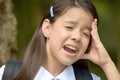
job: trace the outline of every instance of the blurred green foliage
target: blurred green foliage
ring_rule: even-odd
[[[120,64],[120,60],[118,61],[117,59],[118,55],[120,59],[120,53],[119,55],[120,49],[119,51],[120,46],[120,42],[119,44],[120,38],[120,7],[120,0],[92,0],[96,7],[99,15],[100,20],[99,27],[99,31],[101,39],[106,48],[110,54],[110,55],[117,66],[117,62],[118,63]],[[14,4],[14,12],[18,21],[18,27],[17,25],[18,31],[18,59],[22,59],[24,54],[25,50],[27,47],[32,37],[37,26],[38,26],[44,12],[47,8],[51,2],[53,0],[13,0]],[[106,80],[104,74],[101,69],[97,66],[93,64],[90,61],[91,68],[90,66],[91,71],[97,74],[102,77],[102,80]]]

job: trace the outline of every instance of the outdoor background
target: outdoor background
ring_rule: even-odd
[[[37,26],[38,26],[44,12],[47,9],[48,5],[54,0],[0,0],[0,35],[2,35],[3,36],[1,39],[0,37],[0,65],[4,64],[7,60],[21,60],[23,57],[25,50],[27,47],[32,37]],[[119,70],[120,72],[120,0],[92,0],[92,1],[96,7],[99,15],[100,20],[99,27],[99,32],[101,39],[103,43],[110,55],[112,59],[115,63]],[[7,45],[5,44],[1,44],[6,41],[2,40],[2,38],[4,37],[4,35],[2,29],[3,31],[4,25],[3,27],[4,17],[2,16],[7,16],[7,13],[9,16],[9,14],[13,16],[13,19],[12,17],[13,22],[8,23],[14,25],[14,36],[11,36],[11,37],[7,35],[7,37],[11,38],[14,37],[14,38],[13,42],[6,46],[11,47],[9,46],[13,45],[10,49],[4,47],[1,47],[1,45]],[[99,66],[96,65],[90,62],[90,68],[91,72],[95,73],[101,77],[103,79],[101,80],[106,80],[104,73]],[[6,9],[4,12],[5,7],[6,6],[8,7],[8,8],[8,14]],[[5,49],[9,49],[8,50],[9,51],[5,53],[4,51]],[[8,31],[13,28],[9,28],[12,26],[6,26],[9,27]],[[3,38],[6,39],[8,40],[5,42],[9,42],[8,38]],[[4,33],[6,34],[10,34],[11,33],[5,32]],[[7,6],[8,3],[10,5],[8,6]],[[6,21],[7,21],[8,18],[6,18]],[[9,9],[10,6],[11,7],[10,10]],[[8,20],[8,22],[10,21],[12,20]],[[7,57],[5,56],[8,55]],[[6,2],[7,4],[5,4]],[[3,19],[3,23],[2,21]],[[10,50],[10,54],[9,52]],[[9,56],[11,57],[8,57]]]

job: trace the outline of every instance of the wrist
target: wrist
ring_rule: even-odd
[[[111,61],[102,66],[101,67],[106,75],[107,79],[108,80],[120,80],[120,76],[118,71],[117,68],[112,60]]]
[[[99,66],[104,70],[111,68],[113,66],[115,66],[114,62],[110,59],[101,65]]]

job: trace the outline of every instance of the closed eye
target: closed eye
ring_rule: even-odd
[[[81,33],[84,35],[82,36],[89,37],[90,37],[90,32],[86,31],[85,31]]]
[[[89,37],[89,34],[87,33],[82,33],[86,36]]]
[[[71,26],[66,26],[64,27],[68,30],[73,30],[73,27]]]

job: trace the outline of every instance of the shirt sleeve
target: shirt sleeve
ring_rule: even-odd
[[[5,68],[5,66],[4,64],[1,68],[0,66],[0,80],[2,80],[2,76]]]
[[[93,80],[101,80],[101,78],[95,74],[93,73],[91,73]]]

